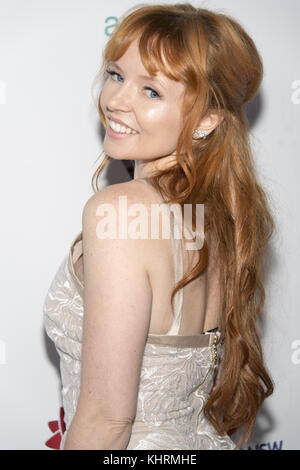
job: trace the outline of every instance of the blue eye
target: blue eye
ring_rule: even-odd
[[[106,72],[106,73],[112,77],[115,75],[122,78],[120,74],[112,70],[107,69]],[[160,98],[160,95],[153,89],[149,87],[144,87],[144,89],[148,91],[149,90],[154,93],[157,95],[155,96],[151,96],[151,98]]]
[[[107,74],[112,75],[110,76],[116,75],[120,76],[120,74],[117,74],[119,73],[112,71],[114,70],[106,70]]]
[[[149,87],[145,87],[146,90],[151,90],[149,91],[153,92],[158,96],[155,97],[154,95],[154,98],[159,98],[160,96],[156,91]]]

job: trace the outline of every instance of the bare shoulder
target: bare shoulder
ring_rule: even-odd
[[[137,180],[132,180],[132,181],[115,184],[110,185],[103,188],[99,191],[94,194],[89,198],[85,204],[83,211],[87,212],[95,210],[100,204],[106,203],[110,203],[117,207],[116,204],[118,204],[120,196],[126,196],[129,203],[140,203],[151,204],[151,191],[141,182]]]
[[[138,179],[128,182],[107,186],[90,197],[84,206],[82,218],[82,225],[83,251],[86,263],[92,258],[96,259],[96,264],[103,263],[104,255],[109,254],[110,261],[115,257],[119,258],[121,264],[127,265],[127,269],[133,270],[135,274],[147,279],[147,283],[152,286],[158,267],[170,262],[172,255],[171,246],[168,239],[163,239],[160,231],[160,236],[152,238],[151,227],[151,204],[160,202],[154,191]],[[105,216],[112,222],[113,237],[101,239],[98,235],[99,226],[103,230]],[[127,219],[126,228],[122,233],[126,235],[120,238],[120,223]],[[138,227],[139,223],[147,221],[143,228]],[[120,198],[126,196],[125,201]],[[139,232],[138,236],[134,235]]]
[[[145,261],[152,244],[149,237],[150,215],[150,206],[154,199],[153,192],[144,183],[137,180],[131,181],[107,186],[91,196],[84,205],[82,216],[83,245],[88,244],[95,243],[99,244],[99,239],[103,239],[102,246],[111,247],[117,247],[117,238],[120,244],[125,249],[129,249],[139,253]],[[110,234],[101,236],[100,232],[103,233],[109,229]],[[142,228],[136,226],[142,221]],[[140,207],[132,205],[141,204]],[[140,235],[135,235],[138,231]],[[114,240],[109,242],[108,239]]]

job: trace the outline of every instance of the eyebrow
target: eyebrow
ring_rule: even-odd
[[[150,82],[156,82],[164,89],[166,89],[166,86],[162,81],[155,77],[152,78],[152,77],[144,75],[139,75],[139,78],[141,78]],[[120,66],[115,63],[116,62],[110,61],[108,65],[110,66],[110,65],[114,67],[119,70],[119,71],[123,73],[123,71]]]

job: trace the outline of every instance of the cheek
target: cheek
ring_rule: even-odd
[[[172,108],[163,105],[159,107],[157,106],[150,109],[145,109],[141,116],[142,121],[144,121],[145,125],[151,129],[155,130],[160,129],[161,134],[164,134],[172,129],[172,132],[177,132],[180,128],[181,123],[179,114],[177,109]]]
[[[99,103],[101,108],[102,108],[102,111],[105,112],[105,108],[107,101],[107,97],[106,86],[104,85],[101,91]]]
[[[111,98],[113,94],[112,84],[109,81],[109,77],[105,82],[101,90],[100,98],[99,102],[103,112],[106,112],[107,111],[106,107],[110,105],[109,104]]]

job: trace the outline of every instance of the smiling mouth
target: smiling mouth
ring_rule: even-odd
[[[138,134],[136,131],[135,133],[129,132],[118,132],[113,129],[110,125],[108,125],[106,131],[106,135],[110,138],[114,140],[121,140],[138,135]]]
[[[108,118],[107,127],[109,129],[111,129],[114,134],[125,135],[134,135],[138,134],[138,132],[128,126],[121,124],[117,122],[110,118]],[[122,133],[121,131],[122,129]]]

